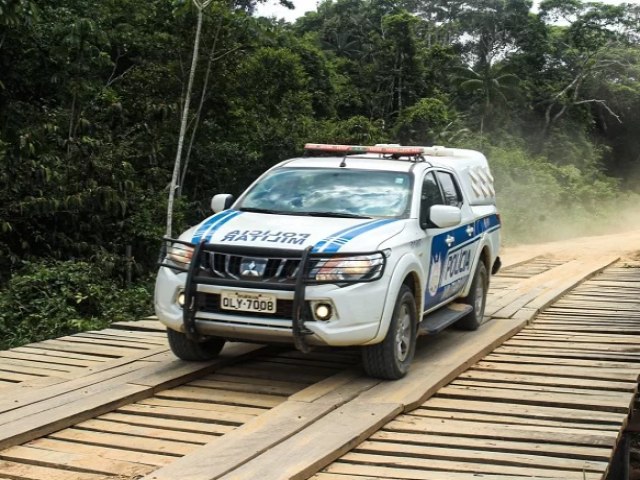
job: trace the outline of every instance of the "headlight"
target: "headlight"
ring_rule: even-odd
[[[336,257],[329,259],[320,260],[311,273],[312,278],[321,282],[331,282],[352,281],[377,280],[382,274],[384,263],[384,256],[380,253],[368,255],[362,255],[347,257]]]
[[[177,264],[178,266],[186,268],[190,264],[193,254],[194,250],[193,246],[177,243],[169,244],[167,251],[167,258],[171,261]]]

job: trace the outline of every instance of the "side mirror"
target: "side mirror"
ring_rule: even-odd
[[[455,226],[461,223],[462,217],[461,209],[455,206],[439,205],[434,205],[429,210],[429,221],[438,228],[446,228]]]
[[[211,204],[211,208],[215,214],[225,210],[229,209],[235,200],[232,194],[217,194],[212,197]]]

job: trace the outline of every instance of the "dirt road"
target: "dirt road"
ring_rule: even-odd
[[[543,255],[561,258],[573,258],[592,257],[606,255],[619,255],[624,261],[640,261],[640,229],[630,231],[598,236],[582,237],[546,243],[508,247],[504,248],[501,256],[504,266],[512,265],[529,259],[533,256]]]

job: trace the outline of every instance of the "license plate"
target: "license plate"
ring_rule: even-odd
[[[276,298],[274,295],[264,294],[259,294],[240,292],[221,292],[221,308],[226,310],[252,312],[263,313],[276,313]]]

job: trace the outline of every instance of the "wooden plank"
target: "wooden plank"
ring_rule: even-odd
[[[140,342],[123,341],[118,339],[114,339],[106,337],[100,338],[95,338],[91,336],[83,336],[80,334],[75,335],[56,338],[58,341],[71,343],[86,348],[91,349],[95,346],[102,347],[113,347],[118,349],[123,348],[127,350],[141,351],[156,348],[158,345],[150,345]]]
[[[240,377],[269,379],[281,381],[286,381],[295,378],[296,381],[310,384],[315,383],[329,376],[329,372],[317,373],[307,373],[301,368],[284,368],[257,363],[249,363],[241,365],[226,368],[220,372],[228,375],[232,375]]]
[[[111,328],[137,331],[135,330],[144,331],[149,330],[155,332],[165,332],[167,328],[156,319],[150,319],[148,320],[141,320],[131,321],[115,322],[111,324]]]
[[[477,422],[502,423],[516,425],[546,426],[592,430],[613,431],[617,432],[620,428],[620,424],[601,424],[571,422],[567,422],[560,418],[555,420],[541,419],[528,417],[506,416],[496,410],[492,413],[464,412],[448,410],[432,410],[424,408],[420,408],[408,413],[410,419],[412,416],[428,418],[453,419]]]
[[[90,419],[79,423],[74,426],[75,429],[120,434],[139,437],[152,438],[159,440],[169,440],[198,445],[203,445],[213,440],[224,433],[231,431],[235,427],[227,426],[220,426],[224,432],[214,431],[219,429],[212,428],[210,433],[192,432],[188,432],[166,428],[153,426],[136,425],[129,423],[114,422],[100,417]]]
[[[337,463],[310,478],[310,480],[379,480],[383,479],[396,480],[524,480],[530,477],[507,475],[478,474],[431,470],[432,469],[414,469],[385,467],[377,465],[362,465],[350,463]],[[581,480],[601,480],[600,476],[588,473]],[[545,476],[543,480],[567,480],[566,476],[558,477]]]
[[[453,479],[456,473],[467,473],[467,479],[477,478],[481,474],[483,479],[488,475],[511,475],[523,478],[531,478],[531,467],[511,467],[503,465],[493,465],[481,463],[468,463],[449,461],[439,461],[406,457],[394,457],[378,455],[370,455],[350,453],[345,456],[345,462],[341,462],[331,466],[325,471],[332,472],[362,473],[372,475],[387,475],[391,478],[427,479]],[[568,480],[601,480],[602,475],[598,473],[555,469],[539,469],[536,473],[546,480],[553,478]],[[354,466],[353,462],[358,462]],[[351,464],[351,468],[346,466]]]
[[[104,480],[104,475],[85,472],[81,472],[64,470],[25,464],[7,461],[2,461],[0,464],[0,476],[6,476],[12,479],[17,480],[23,479],[28,480]]]
[[[40,343],[33,343],[12,349],[10,352],[18,352],[39,355],[46,357],[70,358],[72,359],[85,360],[91,363],[91,364],[104,362],[110,360],[102,356],[87,354],[49,350],[45,348],[40,348]]]
[[[189,409],[199,411],[199,410],[228,413],[236,415],[248,415],[252,416],[259,415],[265,412],[266,408],[256,407],[252,407],[236,406],[204,402],[199,402],[184,400],[175,400],[158,398],[154,396],[148,399],[142,400],[135,405],[140,406],[153,406],[168,407],[183,410]],[[239,422],[243,423],[244,421]]]
[[[557,394],[565,394],[581,396],[582,395],[588,395],[591,397],[598,397],[603,399],[618,398],[616,392],[607,391],[603,392],[601,390],[582,388],[563,387],[542,385],[536,385],[513,383],[496,382],[456,379],[448,386],[464,388],[469,387],[488,389],[495,389],[500,390],[505,389],[513,391],[517,390],[544,393],[550,396]]]
[[[251,384],[261,386],[270,386],[288,388],[296,388],[298,392],[308,387],[309,383],[300,382],[296,379],[292,379],[288,381],[280,381],[255,378],[250,380]],[[234,383],[246,383],[247,379],[244,377],[237,377],[232,375],[228,375],[217,372],[202,377],[203,380],[209,380]]]
[[[17,373],[21,373],[29,375],[42,377],[51,376],[59,376],[63,378],[66,378],[70,376],[77,376],[85,367],[68,366],[57,364],[52,364],[41,362],[36,362],[27,360],[5,359],[0,360],[0,369]]]
[[[356,371],[345,371],[336,374],[292,396],[285,402],[216,441],[156,472],[149,478],[175,480],[181,479],[196,480],[218,478],[230,472],[290,438],[315,421],[354,398],[360,393],[379,381],[358,376]]]
[[[88,431],[69,428],[50,434],[48,438],[77,442],[77,443],[123,449],[147,453],[161,454],[175,457],[179,457],[190,453],[199,447],[199,445],[175,441],[154,439],[145,437],[140,437],[102,432]]]
[[[198,409],[182,407],[178,408],[155,405],[149,405],[139,402],[121,407],[116,411],[126,414],[144,417],[156,418],[161,417],[165,420],[173,419],[176,420],[188,420],[201,422],[203,426],[213,422],[229,425],[240,425],[254,419],[257,414],[250,414],[212,410]],[[261,409],[260,414],[266,411]]]
[[[248,379],[245,383],[235,382],[229,382],[204,379],[197,379],[190,382],[189,386],[212,389],[217,389],[229,391],[241,392],[250,394],[255,393],[283,396],[289,396],[301,390],[298,386],[266,385],[253,384]]]
[[[558,359],[558,366],[553,366],[553,372],[563,376],[587,379],[591,378],[604,380],[627,381],[637,381],[638,375],[636,371],[619,367],[618,369],[597,367],[590,368],[582,365],[573,365],[563,366],[561,360],[562,359]],[[527,363],[494,362],[484,361],[475,366],[476,369],[484,369],[494,371],[502,371],[516,373],[536,373],[540,372],[543,365],[553,365],[553,362],[545,363],[538,358],[533,360],[529,359]]]
[[[529,358],[531,364],[541,357],[549,357],[557,359],[568,364],[580,365],[594,364],[597,362],[609,362],[614,366],[611,368],[626,368],[634,372],[637,365],[640,364],[640,359],[637,354],[631,355],[618,352],[601,352],[567,348],[563,349],[549,349],[523,346],[513,347],[507,345],[495,350],[496,355],[509,354]],[[492,356],[491,360],[495,361]]]
[[[121,330],[112,330],[106,329],[99,331],[91,331],[75,334],[74,337],[81,338],[87,338],[99,340],[115,340],[128,343],[132,343],[140,345],[149,345],[150,347],[154,347],[168,345],[166,335],[162,334],[159,336],[152,336],[138,332],[133,332]]]
[[[482,450],[502,452],[513,452],[529,454],[533,454],[599,461],[608,461],[611,457],[612,452],[609,446],[589,446],[562,444],[547,442],[515,441],[492,438],[472,437],[453,435],[442,435],[427,433],[418,434],[390,431],[383,429],[373,434],[369,439],[397,443],[404,445],[420,445],[453,448]]]
[[[128,462],[154,467],[158,467],[170,463],[176,457],[163,454],[158,454],[122,449],[117,446],[93,445],[54,439],[45,437],[38,439],[27,444],[27,446],[39,449],[70,453],[82,454],[86,454],[93,457],[97,457],[119,461]]]
[[[396,432],[415,433],[422,433],[483,438],[533,442],[550,442],[560,444],[612,447],[616,446],[617,434],[608,432],[548,427],[540,427],[521,425],[495,424],[483,422],[477,422],[450,420],[415,418],[409,419],[403,416],[386,424],[385,429]]]
[[[559,341],[547,340],[543,339],[537,340],[512,339],[508,342],[510,346],[542,347],[549,349],[559,348],[560,349],[566,349],[569,347],[573,350],[581,350],[603,352],[619,352],[631,355],[640,353],[640,349],[636,346],[630,346],[613,344],[599,343],[577,343],[579,342],[570,343]]]
[[[136,463],[112,459],[106,459],[98,455],[89,455],[85,453],[69,452],[59,452],[31,447],[17,446],[0,452],[0,460],[46,467],[68,469],[103,475],[132,477],[148,473],[153,467],[143,465]]]
[[[46,340],[38,343],[38,346],[44,349],[65,352],[88,354],[109,358],[119,358],[126,355],[138,353],[138,349],[119,347],[110,347],[98,345],[76,344],[72,342],[68,342],[56,340]]]
[[[561,418],[566,421],[570,421],[590,423],[594,425],[605,424],[621,424],[628,416],[624,413],[605,412],[597,410],[589,410],[574,408],[529,405],[518,403],[517,399],[511,402],[502,401],[499,405],[499,412],[506,417],[520,416],[524,418],[556,419]],[[461,399],[436,396],[424,403],[423,408],[444,409],[465,412],[473,412],[496,413],[496,404],[492,399],[483,400],[479,398]]]
[[[25,378],[19,381],[27,382],[48,377],[54,377],[66,379],[72,378],[78,376],[78,372],[74,367],[73,371],[70,369],[56,369],[46,368],[45,364],[41,364],[42,366],[31,367],[23,364],[23,361],[16,361],[15,363],[3,362],[0,366],[0,376],[6,376],[3,374],[7,374],[6,378],[10,378],[10,374],[24,375]]]
[[[354,449],[354,453],[403,457],[416,457],[422,459],[431,459],[435,461],[431,468],[435,468],[439,460],[444,460],[468,463],[484,463],[496,466],[526,466],[537,469],[549,469],[586,471],[604,473],[607,467],[607,462],[581,459],[573,459],[547,455],[534,454],[495,452],[483,450],[437,447],[429,445],[407,445],[371,440],[363,442]],[[492,473],[501,473],[497,470]],[[344,461],[349,460],[348,455]]]
[[[59,368],[59,366],[66,366],[85,367],[93,365],[96,363],[95,361],[75,359],[64,357],[56,357],[48,355],[44,355],[27,353],[12,350],[0,352],[0,363],[4,363],[5,360],[24,360],[34,362],[31,364],[41,364],[45,366],[49,366]]]
[[[204,421],[201,418],[188,420],[172,418],[158,415],[159,416],[140,415],[121,413],[120,410],[102,415],[96,420],[115,422],[122,424],[137,426],[156,428],[161,428],[165,430],[174,430],[180,432],[185,432],[207,434],[212,436],[225,434],[235,429],[233,424],[210,421]],[[209,441],[213,441],[212,437]]]
[[[569,332],[547,331],[540,329],[529,330],[525,333],[522,332],[516,336],[521,340],[540,341],[544,340],[587,343],[633,345],[640,345],[640,338],[631,335],[599,334],[586,334],[578,332]]]
[[[571,377],[564,377],[559,375],[529,374],[520,374],[505,372],[496,372],[484,370],[478,370],[472,367],[458,376],[458,379],[464,379],[490,381],[498,381],[504,383],[516,383],[524,385],[543,385],[569,387],[592,389],[596,388],[600,390],[610,391],[633,392],[637,389],[637,383],[629,381],[625,382],[601,380],[590,380],[586,385],[583,379],[579,379]]]
[[[0,370],[0,379],[4,381],[13,382],[11,383],[16,383],[33,379],[38,377],[38,376],[26,374],[22,374],[4,370]]]
[[[492,399],[496,401],[502,401],[509,400],[531,405],[545,405],[558,407],[598,409],[609,412],[628,413],[630,409],[630,399],[633,395],[604,397],[585,395],[557,394],[550,394],[543,392],[531,392],[523,390],[493,389],[473,387],[445,387],[438,392],[440,396],[457,398]]]
[[[228,480],[253,480],[257,478],[265,480],[288,478],[292,480],[305,479],[358,444],[403,410],[402,404],[362,403],[352,401],[323,417],[305,429],[238,468],[220,478]]]
[[[178,399],[206,401],[244,406],[256,406],[268,408],[274,407],[286,400],[286,397],[280,396],[261,394],[257,394],[247,395],[239,392],[186,386],[182,386],[159,392],[156,394],[159,398]]]
[[[2,396],[11,397],[23,394],[26,392],[32,392],[42,388],[68,381],[66,378],[54,377],[41,377],[23,382],[6,384],[9,388],[5,387],[5,392]]]

